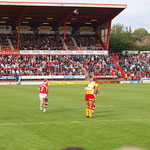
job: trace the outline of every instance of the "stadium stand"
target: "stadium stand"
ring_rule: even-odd
[[[79,49],[86,50],[102,50],[101,45],[100,47],[100,42],[98,36],[94,35],[78,35],[80,36],[76,36],[75,38],[77,42],[79,47],[81,48]]]
[[[77,48],[78,46],[75,46],[75,44],[72,39],[73,37],[71,37],[71,35],[66,35],[65,42],[67,46],[67,49],[69,49],[69,50],[77,50],[78,48]],[[75,39],[74,39],[75,40]],[[76,41],[75,42],[76,42]]]
[[[125,73],[127,73],[129,81],[130,80],[139,80],[141,76],[142,77],[150,77],[150,56],[147,54],[120,54],[119,53],[118,58],[119,65]]]
[[[0,34],[0,49],[11,49],[8,41],[10,37],[10,35],[4,34]]]
[[[59,35],[49,34],[21,34],[20,37],[20,49],[23,50],[61,50],[62,48],[62,41]],[[15,49],[17,49],[17,34],[13,35],[12,33],[11,38],[12,42]]]
[[[62,50],[63,44],[63,39],[61,34],[20,34],[20,42],[19,49],[22,50]],[[75,36],[67,35],[66,33],[65,41],[65,45],[66,45],[65,49],[70,50],[102,50],[102,48],[101,46],[97,35],[83,35]],[[17,49],[18,41],[18,34],[0,34],[0,49]],[[8,43],[8,39],[10,40],[10,44]],[[13,46],[10,46],[11,45]]]
[[[113,60],[113,56],[109,55],[101,55],[97,56],[93,55],[52,55],[54,56],[47,55],[49,56],[43,55],[45,56],[39,55],[1,55],[0,58],[0,75],[6,76],[7,75],[16,75],[20,74],[23,75],[83,75],[82,68],[85,68],[89,76],[93,75],[91,74],[98,75],[116,75],[120,78],[122,78],[122,76],[119,70],[118,71],[118,66],[115,65]],[[128,74],[128,80],[139,80],[140,77],[150,77],[150,56],[149,58],[147,54],[128,54],[122,55],[124,54],[119,54],[118,57],[118,64],[123,71],[123,72]]]
[[[81,69],[83,66],[88,71],[89,75],[94,73],[95,74],[111,75],[112,73],[112,68],[113,66],[111,56],[92,56],[88,55],[84,56],[66,55],[60,56],[35,56],[25,55],[27,56],[21,55],[16,56],[14,55],[1,55],[0,58],[0,74],[3,75],[15,75],[20,73],[23,75],[46,75],[50,74],[55,75],[80,75],[82,74]]]

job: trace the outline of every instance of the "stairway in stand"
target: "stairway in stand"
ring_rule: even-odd
[[[113,65],[117,67],[118,69],[118,73],[120,71],[123,78],[125,78],[125,74],[121,68],[118,63],[118,56],[113,55],[112,57],[113,59]]]

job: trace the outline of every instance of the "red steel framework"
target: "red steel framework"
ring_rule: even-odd
[[[25,17],[33,17],[31,18],[33,19],[29,20],[31,24],[34,23],[44,22],[47,21],[47,22],[59,25],[63,24],[64,28],[63,37],[63,44],[62,49],[64,50],[65,39],[66,31],[66,24],[69,20],[72,24],[76,24],[85,25],[85,22],[90,22],[92,18],[98,20],[95,22],[91,22],[91,26],[92,26],[96,27],[100,25],[107,24],[106,28],[102,29],[101,29],[99,33],[100,43],[102,47],[105,51],[109,49],[109,44],[111,28],[111,22],[114,17],[115,17],[127,7],[126,5],[118,4],[98,4],[78,3],[61,3],[41,2],[19,2],[20,4],[18,7],[18,2],[0,1],[0,21],[3,21],[2,17],[7,15],[10,19],[6,20],[8,23],[12,23],[12,25],[14,21],[18,20],[18,43],[17,48],[19,51],[20,39],[20,31],[21,23],[22,21],[26,21]],[[106,41],[103,40],[102,34],[102,30],[103,30],[107,28],[107,34],[104,36],[107,36]],[[50,17],[56,18],[53,20],[48,20],[45,18]],[[77,19],[73,21],[72,22],[71,18],[75,17]],[[78,11],[78,14],[75,13],[75,11]],[[41,6],[38,5],[40,4]]]

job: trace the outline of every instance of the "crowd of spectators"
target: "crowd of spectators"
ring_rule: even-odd
[[[57,34],[20,34],[20,45],[19,49],[22,50],[61,50],[62,48],[62,41],[59,35]],[[17,38],[18,40],[17,36],[19,35],[15,34],[12,34],[11,37],[12,42],[15,49],[17,48],[17,41],[18,43]]]
[[[148,54],[121,54],[119,55],[118,56],[118,65],[117,67],[114,63],[113,58],[113,56],[109,55],[101,55],[95,56],[97,55],[47,55],[41,56],[43,55],[0,55],[0,75],[54,75],[84,75],[86,70],[89,77],[93,74],[98,75],[117,75],[122,78],[120,71],[118,70],[118,66],[121,68],[126,75],[126,79],[131,80],[139,80],[141,76],[142,77],[150,77],[150,55]]]
[[[84,74],[82,70],[84,68],[85,68],[89,75],[94,74],[111,75],[113,70],[117,68],[113,68],[112,60],[111,56],[103,56],[105,55],[99,56],[93,56],[87,55],[83,56],[67,55],[60,56],[56,55],[50,56],[41,56],[17,55],[19,56],[11,55],[1,55],[0,58],[0,74],[3,75],[15,75],[19,74],[24,75],[70,75],[82,75]],[[117,69],[115,72],[117,73]]]
[[[120,54],[119,53],[118,58],[119,65],[126,75],[126,78],[128,78],[128,80],[139,80],[141,76],[142,77],[150,77],[150,54]]]
[[[76,48],[75,44],[74,44],[72,39],[70,35],[66,35],[65,40],[65,44],[66,42],[67,48],[68,50],[72,50],[76,49]]]
[[[8,43],[9,35],[5,34],[0,34],[0,49],[10,49],[10,47]]]
[[[20,38],[19,49],[22,50],[62,50],[63,48],[63,35],[57,34],[20,34]],[[74,36],[68,35],[66,33],[65,42],[65,43],[67,47],[66,49],[69,50],[75,50],[79,49],[84,50],[102,50],[98,36],[94,35],[82,35]],[[3,47],[5,48],[8,47],[8,40],[6,39],[10,39],[10,40],[14,49],[17,49],[18,47],[18,34],[0,34],[0,50],[2,46]],[[74,38],[74,42],[73,40],[72,38]]]
[[[85,50],[102,50],[102,48],[100,44],[99,37],[95,35],[79,35],[74,38],[76,39],[78,46],[79,44],[80,49]]]

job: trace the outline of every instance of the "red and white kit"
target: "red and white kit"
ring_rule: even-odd
[[[47,87],[48,89],[48,84],[44,83],[42,83],[39,88],[40,88],[40,96],[39,94],[40,98],[48,98]]]

